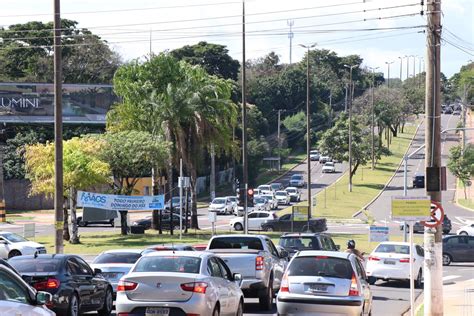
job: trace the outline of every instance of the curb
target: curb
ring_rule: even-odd
[[[414,308],[415,312],[414,313],[415,316],[420,309],[424,302],[424,290],[420,292],[416,298],[415,296]],[[409,316],[411,315],[410,310],[411,312],[411,307],[410,305],[402,314],[402,316]]]
[[[402,158],[397,168],[394,172],[393,174],[385,184],[381,191],[370,201],[370,202],[365,205],[358,211],[353,214],[352,217],[356,217],[360,215],[360,214],[374,203],[386,189],[396,175],[403,163],[404,158]],[[423,123],[423,119],[418,125],[410,142],[406,151],[405,152],[404,156],[407,155],[407,154],[410,149],[411,145],[413,142],[420,128]]]

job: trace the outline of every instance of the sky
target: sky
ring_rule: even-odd
[[[376,67],[387,76],[390,67],[390,78],[399,78],[401,68],[403,80],[407,75],[407,59],[409,76],[422,70],[426,52],[426,35],[422,26],[426,24],[426,13],[422,16],[419,11],[425,10],[417,0],[291,0],[245,0],[246,32],[246,59],[258,59],[273,51],[279,55],[282,62],[290,63],[290,24],[292,24],[293,37],[291,48],[292,62],[300,61],[306,50],[298,44],[309,45],[316,43],[316,48],[333,50],[340,56],[358,54],[364,59],[363,66]],[[124,61],[147,56],[150,52],[157,53],[204,41],[226,45],[232,58],[242,60],[242,0],[77,0],[61,0],[61,17],[77,21],[79,27],[87,28],[107,41],[122,57]],[[474,0],[442,0],[443,43],[441,49],[441,70],[448,77],[459,71],[461,66],[474,59]],[[0,0],[2,7],[0,14],[0,25],[4,27],[33,20],[47,22],[53,19],[53,0]],[[399,59],[405,56],[417,56]]]

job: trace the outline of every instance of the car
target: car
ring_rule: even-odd
[[[285,273],[276,301],[278,315],[327,315],[331,314],[356,316],[365,315],[371,315],[373,298],[370,287],[367,283],[367,279],[363,265],[354,254],[330,251],[313,251],[309,250],[296,253],[291,260]]]
[[[445,214],[443,220],[443,234],[449,234],[452,228],[452,224],[451,221],[447,215],[448,214]],[[418,233],[419,232],[424,233],[424,225],[420,222],[419,221],[414,223],[413,228],[414,233]],[[400,230],[403,230],[405,225],[408,231],[409,224],[405,222],[406,223],[400,223]]]
[[[47,292],[54,296],[49,308],[59,315],[72,315],[76,316],[85,312],[94,311],[98,311],[100,316],[110,315],[113,307],[113,290],[111,285],[101,274],[101,270],[98,269],[94,270],[80,257],[75,255],[57,254],[43,254],[39,255],[17,256],[9,259],[9,263],[21,274],[23,279],[37,290]]]
[[[194,251],[196,250],[193,246],[185,244],[156,244],[158,245],[153,245],[148,247],[144,250],[143,250],[141,254],[144,255],[153,252],[161,251],[159,252],[166,251]]]
[[[297,187],[288,187],[284,190],[288,193],[291,202],[299,202],[301,199],[301,194]]]
[[[391,280],[404,280],[409,281],[410,279],[409,263],[410,251],[410,243],[406,242],[381,242],[372,252],[369,257],[366,267],[367,274],[369,277],[369,282],[372,286],[379,278],[386,281]],[[414,244],[412,249],[414,261],[413,263],[415,286],[418,288],[422,288],[424,251],[421,246]]]
[[[326,234],[322,233],[291,233],[282,235],[279,240],[279,245],[288,252],[290,256],[293,256],[296,252],[305,250],[314,250],[335,251],[340,251],[340,246],[336,245],[330,236]]]
[[[287,205],[290,204],[290,197],[287,191],[281,190],[275,192],[275,197],[278,201],[278,205],[279,204]]]
[[[226,196],[227,199],[232,203],[233,209],[233,213],[234,215],[238,215],[238,208],[239,200],[237,196]]]
[[[234,206],[233,202],[229,199],[225,197],[221,197],[223,198],[217,198],[213,199],[209,206],[209,212],[216,212],[217,214],[221,214],[225,215],[234,213]]]
[[[320,164],[326,164],[324,163],[332,161],[330,157],[326,155],[322,156],[324,155],[321,155],[319,161]]]
[[[459,110],[454,110],[452,114],[453,115],[461,115],[461,111]]]
[[[292,214],[286,214],[276,219],[267,221],[262,224],[262,230],[269,232],[277,231],[282,232],[293,232],[291,231],[300,232],[322,232],[327,230],[327,224],[325,218],[311,218],[309,222],[309,228],[308,225],[308,221],[297,221],[299,220],[292,221]]]
[[[296,187],[303,187],[305,183],[304,179],[302,174],[293,174],[290,179],[289,184],[289,186]]]
[[[83,220],[83,216],[79,216],[76,220],[78,226],[81,227],[87,227],[87,226],[92,224],[95,225],[109,225],[112,227],[116,226],[115,225],[115,220],[113,217],[112,219],[96,220],[85,221]]]
[[[273,191],[275,192],[281,190],[285,189],[283,188],[285,187],[281,184],[283,183],[271,183],[270,185]]]
[[[260,197],[254,197],[254,201],[253,199],[254,204],[253,211],[270,211],[271,209],[271,205],[268,199],[264,198],[259,196]]]
[[[319,161],[320,157],[320,152],[317,150],[311,150],[310,153],[310,160],[313,161]]]
[[[445,236],[442,241],[443,247],[443,253],[442,255],[443,265],[448,265],[452,262],[474,262],[474,236],[460,235],[456,236]]]
[[[94,259],[90,266],[93,270],[98,269],[102,270],[101,274],[105,279],[109,281],[112,287],[115,296],[118,282],[123,275],[127,274],[133,265],[142,255],[143,249],[120,249],[118,250],[108,250],[101,253]]]
[[[242,277],[238,272],[233,274],[225,262],[212,253],[206,252],[159,252],[147,254],[140,258],[128,274],[121,279],[119,283],[116,304],[116,315],[243,315],[243,294],[240,288]]]
[[[322,168],[322,173],[335,173],[335,164],[331,161],[327,161]]]
[[[273,194],[274,192],[274,191],[270,185],[261,185],[256,188],[259,190],[259,195],[266,194]],[[255,195],[255,192],[254,193]]]
[[[463,226],[458,230],[456,232],[457,235],[465,235],[474,236],[474,223],[473,223]]]
[[[424,188],[425,186],[425,178],[424,174],[416,174],[413,178],[412,185],[413,183],[413,188]]]
[[[268,220],[277,218],[276,212],[260,211],[255,211],[248,214],[248,230],[261,230],[261,224]],[[229,221],[229,226],[237,231],[244,231],[244,217],[237,217]]]
[[[267,200],[270,205],[270,208],[273,209],[277,209],[278,207],[278,200],[276,199],[274,194],[261,194],[263,195],[258,195],[258,196],[263,198]]]
[[[444,113],[445,114],[451,114],[453,113],[453,109],[449,106],[445,108]]]
[[[151,228],[152,226],[152,220],[153,220],[152,216],[148,216],[144,218],[136,220],[132,223],[132,226],[141,226],[146,230]],[[181,217],[180,216],[179,214],[173,214],[173,230],[179,230],[180,225],[179,221],[180,217],[182,222],[182,227],[186,227],[186,218],[185,216]],[[169,230],[170,228],[170,213],[163,213],[162,216],[162,229]],[[188,218],[188,228],[190,225],[190,221]]]
[[[173,207],[173,211],[179,210],[180,204],[180,200],[181,200],[179,196],[173,196],[171,200]],[[165,212],[169,212],[170,210],[170,206],[171,204],[169,199],[165,204],[164,207]],[[192,203],[191,202],[191,198],[189,197],[188,197],[188,204]],[[183,209],[186,202],[184,198],[183,203]]]
[[[54,312],[49,309],[45,306],[52,301],[52,297],[50,293],[35,290],[28,284],[13,270],[4,265],[0,265],[0,315],[17,315],[40,316],[55,316]]]
[[[46,254],[46,249],[43,245],[36,242],[30,241],[19,235],[11,232],[4,231],[0,233],[0,258],[5,258],[3,259],[11,258],[15,256],[25,255],[42,254]]]

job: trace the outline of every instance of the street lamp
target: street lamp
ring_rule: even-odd
[[[409,77],[409,57],[411,57],[410,55],[406,55],[403,57],[407,59],[407,68],[406,79],[410,78]]]
[[[387,64],[388,71],[387,86],[390,87],[390,65],[395,62],[392,61],[390,62],[385,62],[385,64]]]
[[[350,75],[349,82],[350,82],[349,86],[350,94],[349,115],[349,192],[352,192],[352,101],[353,97],[352,76],[352,72],[353,68],[358,67],[357,63],[356,65],[345,65],[343,66],[349,69],[350,69]]]
[[[419,56],[415,55],[412,55],[413,59],[413,77],[416,78],[416,67],[415,69],[416,65],[416,58]]]
[[[380,67],[368,67],[372,72],[372,100],[372,105],[371,114],[372,118],[371,123],[371,150],[372,170],[376,169],[375,168],[375,130],[374,132],[375,126],[375,119],[374,104],[374,100],[375,80],[375,70],[379,68]]]
[[[401,56],[397,57],[400,59],[400,81],[402,84],[403,79],[402,81],[402,72],[403,58],[405,57],[399,57]]]
[[[312,212],[312,206],[311,185],[311,166],[310,153],[311,147],[310,149],[311,144],[310,139],[310,125],[311,121],[310,116],[310,74],[309,57],[310,49],[316,47],[316,42],[310,45],[306,45],[300,44],[298,45],[307,49],[307,87],[306,99],[307,133],[307,180],[308,202],[308,230],[309,228],[310,220]]]

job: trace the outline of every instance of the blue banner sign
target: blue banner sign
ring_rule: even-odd
[[[150,196],[136,196],[114,195],[97,193],[78,191],[77,202],[78,206],[87,207],[91,207],[103,209],[121,211],[125,210],[129,211],[154,210],[164,209],[164,195]]]
[[[389,241],[389,227],[381,226],[370,226],[370,242],[378,242]]]

